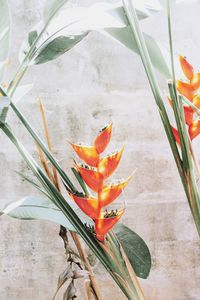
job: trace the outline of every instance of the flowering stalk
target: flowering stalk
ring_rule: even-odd
[[[119,181],[112,184],[105,184],[105,180],[110,176],[111,176],[116,169],[120,161],[124,148],[124,147],[119,151],[103,157],[100,156],[105,150],[109,143],[111,138],[112,128],[112,123],[102,129],[94,141],[92,146],[70,143],[77,155],[88,165],[76,164],[76,168],[83,180],[92,191],[96,193],[96,196],[90,195],[77,195],[72,193],[71,196],[84,213],[94,220],[95,232],[96,236],[99,241],[104,242],[105,236],[119,220],[124,213],[124,209],[108,212],[107,210],[103,212],[102,209],[112,203],[122,192],[129,182],[131,177],[123,181]]]

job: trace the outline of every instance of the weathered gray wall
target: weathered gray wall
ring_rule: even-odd
[[[70,52],[54,62],[31,68],[24,80],[24,83],[34,82],[34,88],[24,101],[20,101],[20,107],[40,133],[41,127],[36,100],[37,96],[41,96],[48,111],[48,120],[57,158],[62,159],[63,166],[67,171],[72,163],[73,154],[66,141],[90,141],[104,124],[112,119],[114,123],[114,132],[110,150],[119,147],[126,141],[126,149],[117,176],[125,177],[137,168],[135,178],[125,192],[128,208],[123,221],[144,238],[148,244],[152,255],[153,266],[149,279],[140,281],[149,300],[200,300],[200,261],[199,240],[168,144],[139,58],[124,47],[97,33],[92,33]],[[14,220],[4,216],[1,220],[0,269],[0,284],[1,288],[0,299],[5,300],[15,299],[20,300],[50,300],[54,291],[58,275],[64,268],[64,253],[61,240],[58,236],[58,226],[48,222],[36,221],[31,222]],[[35,192],[29,185],[22,182],[12,170],[27,171],[25,164],[5,137],[0,133],[0,163],[1,185],[0,194],[1,206]],[[199,36],[199,22],[200,1],[185,4],[177,9],[174,15],[175,31],[175,42],[177,51],[190,56],[196,64],[200,66],[199,51],[200,47]],[[11,65],[7,75],[12,76],[17,65],[17,52],[26,32],[40,17],[42,4],[42,0],[10,0],[13,22]],[[166,24],[162,13],[144,22],[143,27],[162,41],[166,41]],[[124,299],[116,287],[99,266],[96,271],[105,295],[105,299]],[[33,143],[12,113],[10,118],[18,137],[22,139],[27,148],[35,155],[35,148]],[[162,87],[166,89],[164,80],[161,78]],[[94,2],[88,0],[81,3],[86,4]],[[199,157],[199,146],[196,153]]]

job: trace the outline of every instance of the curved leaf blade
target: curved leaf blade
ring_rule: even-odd
[[[169,51],[164,46],[159,43],[152,37],[144,33],[144,37],[146,42],[150,57],[155,68],[157,68],[159,72],[161,72],[164,76],[168,78],[172,75],[170,75],[169,64],[170,60]],[[139,50],[136,42],[129,26],[128,27],[120,28],[109,28],[105,29],[101,32],[107,35],[108,35],[115,40],[116,40],[132,51],[138,54],[139,54]]]
[[[9,216],[13,218],[24,220],[48,220],[56,223],[61,225],[65,227],[71,231],[75,231],[73,226],[59,209],[48,199],[44,197],[34,196],[28,196],[18,201],[16,201],[8,205],[2,210],[0,212],[0,216],[4,214]],[[68,200],[70,205],[75,211],[84,223],[92,224],[92,221],[85,215],[84,215],[72,200]]]
[[[56,38],[43,47],[34,60],[34,63],[37,64],[42,64],[57,58],[61,55],[68,51],[83,39],[88,33],[87,32],[79,35],[74,35],[66,37],[64,36],[60,36]]]
[[[142,238],[137,234],[129,228],[121,223],[119,223],[114,227],[114,231],[118,238],[131,264],[137,276],[141,278],[145,279],[148,277],[151,267],[151,256],[148,248],[146,244]]]

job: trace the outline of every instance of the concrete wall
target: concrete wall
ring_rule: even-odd
[[[125,177],[137,168],[136,176],[125,193],[128,208],[123,221],[144,238],[148,244],[152,255],[152,270],[147,280],[140,280],[148,300],[200,300],[200,288],[199,284],[200,274],[199,260],[200,256],[199,240],[163,128],[139,58],[124,47],[97,33],[92,33],[71,51],[59,59],[51,63],[32,67],[24,79],[24,83],[34,83],[34,88],[24,100],[19,103],[20,107],[34,126],[41,132],[41,123],[36,100],[39,95],[46,105],[48,120],[56,155],[67,172],[72,163],[73,154],[66,140],[90,142],[100,128],[111,119],[114,123],[114,132],[110,150],[120,147],[125,141],[126,149],[116,176]],[[58,226],[49,222],[37,221],[17,221],[4,216],[1,220],[0,269],[0,284],[1,288],[0,299],[5,300],[47,300],[51,299],[56,286],[58,274],[63,271],[65,259],[62,242],[58,236]],[[13,147],[2,133],[0,133],[0,163],[1,185],[0,192],[1,208],[7,203],[21,198],[27,195],[36,193],[29,185],[24,183],[12,170],[17,170],[28,173],[27,167]],[[178,7],[174,14],[174,28],[176,52],[188,55],[196,65],[200,66],[199,51],[200,47],[199,34],[199,19],[200,1],[192,2]],[[9,0],[13,21],[11,65],[7,72],[7,79],[11,78],[17,66],[17,54],[25,34],[40,18],[43,1],[39,0],[24,1],[20,0]],[[110,278],[105,273],[102,267],[98,266],[96,271],[106,299],[125,299]],[[143,22],[144,29],[166,43],[166,24],[163,13]],[[16,133],[31,153],[36,156],[34,144],[12,112],[9,117]],[[165,81],[160,78],[162,88],[166,89]],[[199,156],[199,144],[196,140],[197,156]],[[95,1],[81,1],[84,5]],[[62,292],[57,298],[62,299]]]

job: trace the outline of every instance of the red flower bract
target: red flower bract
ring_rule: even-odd
[[[178,80],[176,82],[176,86],[179,93],[184,96],[191,101],[193,105],[200,109],[200,95],[196,93],[198,92],[197,91],[200,87],[200,72],[196,73],[194,73],[194,69],[192,65],[186,60],[186,58],[180,55],[179,57],[181,66],[184,73],[187,78],[188,82],[186,82]],[[200,124],[199,115],[196,119],[195,112],[196,112],[192,107],[188,106],[184,106],[184,109],[185,121],[188,126],[188,133],[190,137],[191,141],[192,140],[200,134]],[[180,138],[178,130],[172,127],[172,131],[174,135],[176,141],[179,146],[180,146]],[[169,102],[173,109],[173,104],[172,100],[168,97]]]

